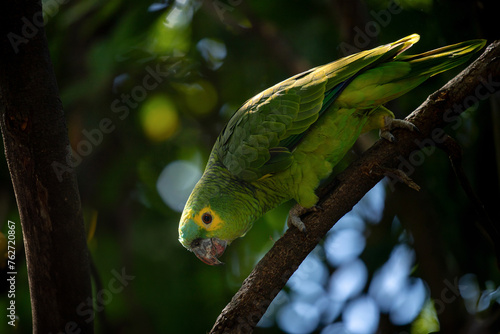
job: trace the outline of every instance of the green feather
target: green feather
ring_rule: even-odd
[[[186,204],[179,228],[180,240],[188,249],[194,239],[201,238],[218,238],[228,243],[245,234],[258,217],[286,200],[294,199],[304,207],[309,207],[317,203],[315,191],[321,180],[328,176],[362,132],[385,126],[385,116],[395,117],[383,104],[406,93],[432,76],[464,63],[485,44],[485,40],[474,40],[455,44],[417,55],[401,54],[419,40],[419,36],[414,34],[392,43],[352,55],[298,74],[271,87],[245,102],[235,113],[221,133],[215,144],[205,171]],[[202,222],[194,220],[208,207],[221,218],[216,228],[205,228]]]

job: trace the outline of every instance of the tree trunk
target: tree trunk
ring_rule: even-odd
[[[5,149],[5,154],[12,180],[21,222],[27,264],[33,321],[33,333],[93,333],[93,312],[88,306],[91,293],[89,261],[79,195],[75,172],[67,167],[71,152],[63,110],[45,36],[42,7],[40,1],[13,0],[0,3],[1,46],[0,50],[0,123]]]

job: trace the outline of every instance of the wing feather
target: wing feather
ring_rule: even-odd
[[[212,154],[233,174],[245,181],[252,182],[273,173],[279,172],[289,167],[293,161],[293,150],[310,128],[330,106],[348,83],[361,72],[374,64],[394,57],[409,47],[418,40],[418,35],[411,35],[396,42],[340,59],[331,63],[311,69],[287,79],[264,91],[245,102],[241,108],[237,110],[221,133],[214,147]]]

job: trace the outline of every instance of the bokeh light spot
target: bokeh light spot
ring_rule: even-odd
[[[355,259],[363,252],[366,242],[365,238],[359,230],[348,228],[339,230],[329,233],[325,241],[324,246],[328,262],[333,266],[337,266]]]
[[[364,262],[358,259],[340,266],[331,276],[329,284],[329,296],[334,300],[342,302],[357,295],[362,291],[366,284],[368,276],[368,272]]]
[[[418,278],[413,278],[408,281],[407,286],[401,291],[390,311],[390,319],[394,325],[406,325],[413,321],[419,314],[425,302],[427,295],[427,290],[422,280]]]
[[[321,334],[352,334],[348,332],[343,323],[334,323],[325,327],[321,332]]]
[[[361,217],[363,217],[367,222],[372,223],[377,223],[382,219],[383,212],[385,205],[386,192],[385,187],[385,182],[386,181],[382,180],[375,185],[372,189],[365,194],[358,204],[356,204],[353,210]]]
[[[343,314],[343,319],[345,326],[349,333],[356,334],[371,334],[377,331],[379,320],[379,310],[376,302],[371,298],[367,296],[362,296],[348,303],[345,308]]]
[[[329,275],[328,270],[324,262],[320,260],[314,252],[311,252],[306,258],[295,272],[290,278],[287,284],[291,289],[295,290],[300,289],[300,287],[304,282],[311,281],[323,285],[325,284],[327,280]]]
[[[187,161],[178,160],[167,165],[161,173],[157,181],[157,189],[164,202],[173,210],[181,213],[192,190],[201,176],[201,170],[195,165]]]
[[[140,110],[140,119],[144,132],[149,139],[153,141],[163,141],[171,137],[176,131],[179,125],[179,118],[176,107],[172,101],[166,97],[157,95],[146,100],[143,104]]]
[[[313,332],[319,324],[320,316],[320,312],[316,306],[302,302],[293,302],[284,306],[278,313],[277,322],[281,329],[290,334],[304,334]]]
[[[226,56],[227,52],[225,44],[219,41],[213,39],[207,38],[203,38],[198,42],[196,46],[207,63],[210,69],[215,70],[221,67]]]
[[[213,85],[208,81],[201,79],[193,83],[187,84],[188,83],[174,85],[183,95],[185,102],[188,108],[194,113],[198,115],[204,115],[212,111],[215,107],[217,103],[218,97],[217,92]]]
[[[383,312],[389,312],[401,292],[406,286],[413,262],[414,262],[414,251],[404,244],[395,246],[388,261],[375,273],[369,288],[369,293],[377,302]]]

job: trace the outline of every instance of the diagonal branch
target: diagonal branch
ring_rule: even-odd
[[[210,333],[251,333],[271,302],[300,264],[338,220],[343,216],[378,182],[383,178],[383,170],[401,168],[404,161],[407,167],[413,161],[412,155],[419,152],[423,145],[440,144],[445,138],[444,128],[447,124],[458,122],[460,113],[481,100],[485,100],[500,88],[500,41],[494,41],[478,59],[443,87],[428,97],[426,101],[406,118],[420,129],[420,133],[396,130],[397,145],[381,140],[375,144],[338,176],[334,182],[320,192],[319,205],[324,209],[302,218],[307,228],[307,234],[302,234],[295,228],[289,229],[274,245],[245,280],[240,289],[218,317]],[[390,185],[394,185],[397,180],[390,180]]]

